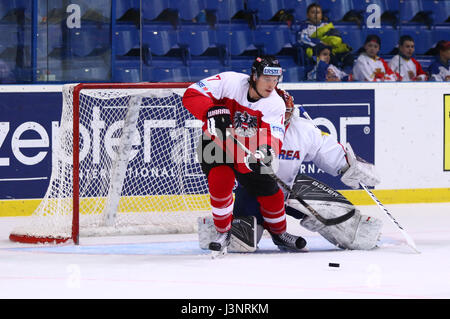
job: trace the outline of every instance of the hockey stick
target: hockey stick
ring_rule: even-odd
[[[368,188],[364,183],[360,182],[359,183],[360,185],[368,194],[381,210],[388,216],[390,221],[398,228],[406,240],[408,246],[410,246],[416,253],[420,253],[420,252],[417,248],[413,240],[409,235],[390,213],[382,204],[374,194]],[[315,124],[313,120],[302,106],[300,105],[299,107],[301,111],[307,119],[311,121],[316,128],[319,128]]]
[[[295,197],[315,218],[321,222],[326,226],[336,225],[341,223],[353,217],[355,213],[355,209],[354,209],[343,215],[335,218],[331,218],[327,219],[322,216],[313,208],[295,193],[293,191],[288,185],[272,172],[271,171],[268,175],[273,179],[287,191],[290,195]],[[237,145],[248,155],[252,156],[255,159],[257,159],[255,155],[239,141],[234,137],[231,133],[227,132],[227,137],[231,138],[234,142]],[[268,169],[271,169],[263,163],[261,164]]]
[[[409,235],[403,228],[395,219],[389,212],[381,203],[372,192],[368,189],[366,185],[361,182],[359,183],[364,190],[365,190],[378,206],[389,218],[394,225],[398,228],[403,235],[407,242],[407,245],[411,247],[416,253],[420,253],[420,252],[417,248],[413,240]]]

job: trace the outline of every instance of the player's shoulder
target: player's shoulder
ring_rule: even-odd
[[[286,130],[285,140],[289,140],[292,143],[304,143],[301,141],[308,141],[307,143],[318,139],[320,135],[320,130],[317,129],[310,120],[304,118],[297,115],[291,117],[289,125]]]
[[[315,128],[315,127],[311,122],[310,120],[304,118],[299,116],[299,115],[296,114],[291,117],[290,124],[294,129],[302,131],[303,130],[311,130]]]
[[[368,58],[368,56],[364,53],[360,53],[362,54],[359,54],[356,60],[357,63],[361,63],[367,60]]]
[[[441,65],[441,63],[437,60],[433,61],[429,66],[428,69],[433,73],[439,73],[439,68]]]
[[[283,98],[279,95],[275,89],[271,92],[271,94],[265,99],[270,100],[277,101],[277,103],[282,103],[283,105],[285,104]]]
[[[389,65],[392,65],[400,63],[400,55],[394,55],[389,62]]]
[[[237,82],[247,81],[249,79],[249,75],[242,73],[231,71],[226,71],[219,74],[215,76],[218,77],[224,80],[233,82],[234,84],[235,80]]]
[[[267,107],[267,108],[275,111],[276,112],[282,112],[284,113],[286,107],[284,101],[281,97],[276,91],[277,90],[273,90],[269,96],[265,98],[261,98],[257,103],[261,106]]]

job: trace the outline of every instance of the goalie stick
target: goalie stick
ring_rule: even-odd
[[[313,208],[295,193],[293,191],[288,185],[272,172],[267,174],[272,178],[279,184],[292,196],[300,202],[315,218],[321,222],[326,226],[330,226],[339,224],[353,217],[355,213],[355,209],[353,209],[347,213],[341,216],[334,218],[325,218],[322,216]],[[231,138],[234,142],[237,145],[248,155],[252,156],[255,159],[257,159],[255,155],[239,141],[229,132],[227,130],[227,137]],[[262,163],[266,168],[270,168],[263,163]]]
[[[381,210],[388,216],[390,221],[398,228],[406,240],[408,246],[412,248],[416,253],[420,253],[411,237],[403,228],[378,199],[368,188],[364,183],[360,182],[359,183],[360,185],[368,194]],[[311,117],[309,115],[303,107],[302,105],[298,105],[302,113],[307,119],[311,121],[316,128],[318,128]]]

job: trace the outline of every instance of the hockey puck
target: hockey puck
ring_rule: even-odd
[[[340,264],[338,263],[329,263],[329,267],[336,267],[336,268],[340,267]]]

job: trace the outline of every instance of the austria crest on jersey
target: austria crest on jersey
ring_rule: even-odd
[[[257,117],[249,114],[245,111],[241,112],[242,111],[236,111],[233,118],[233,124],[235,128],[235,131],[238,136],[247,137],[251,137],[255,135],[257,131],[257,127],[258,121]]]

